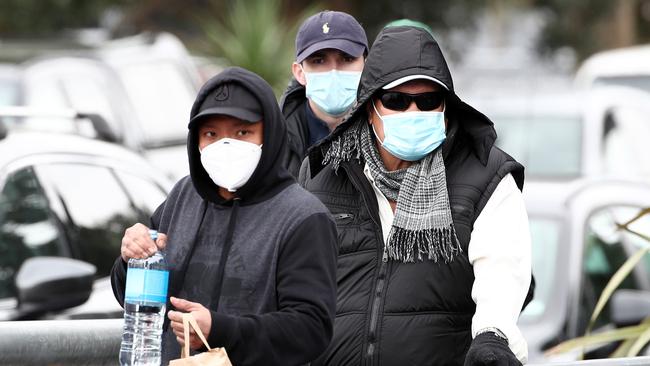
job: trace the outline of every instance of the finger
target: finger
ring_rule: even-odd
[[[192,302],[182,299],[174,297],[170,297],[170,301],[174,307],[178,310],[189,312],[202,309],[203,307],[201,304]]]
[[[146,257],[153,255],[158,249],[157,249],[156,245],[151,238],[142,236],[132,238],[129,247],[133,251],[137,252]]]
[[[125,249],[130,255],[130,258],[145,258],[149,256],[145,249],[143,248],[135,242],[132,241],[128,243]]]
[[[162,233],[159,233],[158,236],[158,240],[157,238],[156,244],[159,250],[161,250],[165,249],[167,242],[167,235]]]
[[[177,336],[177,341],[181,347],[184,347],[185,343],[183,339],[183,338]]]
[[[170,327],[175,331],[183,331],[183,324],[182,324],[178,322],[170,322]]]
[[[182,325],[182,313],[177,311],[173,311],[171,309],[168,313],[168,317],[172,322],[176,322]]]
[[[145,253],[149,255],[153,255],[157,249],[157,246],[151,238],[148,227],[140,223],[138,223],[127,229],[125,235],[129,240],[132,243],[142,248]]]
[[[150,256],[156,253],[158,249],[154,241],[150,238],[150,237],[148,233],[147,236],[142,236],[135,238],[135,242],[140,248],[146,257]]]
[[[173,330],[173,332],[176,336],[178,338],[184,339],[184,335],[182,330],[178,331],[179,330]]]

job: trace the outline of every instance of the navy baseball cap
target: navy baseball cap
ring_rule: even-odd
[[[367,37],[364,30],[354,17],[344,12],[332,11],[322,11],[308,18],[301,26],[298,31],[296,39],[296,62],[300,63],[306,58],[317,51],[330,48],[337,49],[354,57],[359,57],[368,52],[368,46]]]
[[[202,117],[217,115],[228,115],[252,123],[259,122],[263,118],[262,108],[258,100],[248,89],[237,83],[230,82],[221,84],[217,86],[206,96],[201,105],[198,112],[190,121],[188,128],[192,128]]]

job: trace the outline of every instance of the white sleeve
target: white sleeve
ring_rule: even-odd
[[[468,250],[469,261],[473,266],[475,279],[472,290],[472,297],[476,304],[476,311],[472,321],[472,334],[474,338],[479,330],[490,327],[496,327],[508,337],[510,349],[522,363],[526,363],[528,353],[527,344],[516,324],[530,284],[531,276],[531,242],[528,219],[522,195],[517,187],[512,175],[507,175],[499,184],[475,222]]]

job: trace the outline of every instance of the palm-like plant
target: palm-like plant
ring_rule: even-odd
[[[650,316],[638,325],[620,328],[595,334],[590,334],[595,323],[613,293],[634,268],[650,251],[650,245],[639,250],[624,263],[611,278],[601,294],[590,319],[585,336],[565,341],[546,352],[548,356],[568,352],[578,348],[583,348],[618,341],[623,341],[610,357],[633,357],[638,355],[650,340]],[[645,208],[629,221],[618,225],[618,229],[639,237],[650,243],[650,236],[630,229],[630,225],[646,215],[650,214],[650,208]]]
[[[283,15],[281,0],[242,0],[234,1],[227,7],[227,11],[219,16],[212,14],[201,19],[200,23],[205,34],[208,52],[212,55],[225,59],[230,65],[243,67],[257,73],[270,84],[278,96],[284,90],[290,77],[290,66],[295,57],[295,36],[298,28],[306,17],[316,12],[317,6],[309,7],[293,18],[289,18]],[[217,0],[213,0],[213,13],[219,12],[219,5]]]

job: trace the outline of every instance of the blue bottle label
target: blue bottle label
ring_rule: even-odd
[[[145,302],[166,303],[168,284],[169,272],[167,271],[136,268],[128,268],[125,294],[125,301],[132,303]]]

